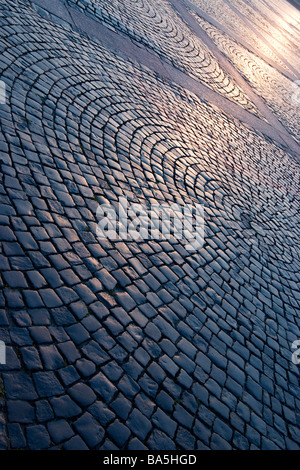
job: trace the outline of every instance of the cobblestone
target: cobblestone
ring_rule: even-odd
[[[226,95],[229,99],[236,100],[249,109],[256,113],[255,107],[229,76],[223,71],[211,53],[206,47],[185,25],[176,15],[174,11],[166,1],[160,0],[156,4],[154,9],[151,1],[138,2],[133,5],[130,1],[122,2],[115,0],[109,5],[102,0],[88,1],[68,0],[71,5],[75,5],[86,13],[95,17],[110,28],[127,35],[135,42],[141,43],[152,49],[163,58],[204,82],[209,86]]]
[[[129,59],[124,51],[120,55],[89,36],[21,0],[0,2],[1,78],[8,88],[7,105],[0,104],[0,216],[0,337],[7,345],[7,364],[0,364],[0,448],[27,449],[175,450],[214,449],[299,449],[299,373],[292,361],[292,344],[299,336],[300,321],[299,196],[300,171],[295,149],[299,123],[289,90],[293,68],[288,62],[299,63],[294,30],[283,17],[275,28],[281,0],[270,6],[259,0],[249,2],[192,0],[192,4],[202,9],[190,13],[223,54],[222,64],[172,6],[175,2],[146,0],[138,1],[67,0],[66,10],[71,6],[132,41],[175,67],[205,86],[219,97],[224,95],[244,112],[240,121],[227,112],[161,76],[153,70]],[[113,242],[96,238],[97,208],[100,202],[116,204],[118,196],[126,196],[130,202],[148,205],[151,201],[184,203],[204,202],[206,234],[204,246],[196,253],[188,252],[181,240],[145,240]],[[223,66],[228,59],[286,128],[285,144],[264,135],[262,117],[235,77],[228,75]],[[268,37],[280,29],[285,40],[277,52],[244,22],[245,14],[253,20],[254,27]],[[223,24],[210,24],[207,14]],[[245,40],[254,46],[247,50]],[[259,121],[263,128],[254,128]]]

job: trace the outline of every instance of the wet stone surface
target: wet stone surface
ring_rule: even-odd
[[[297,19],[295,22],[296,11],[288,11],[291,7],[288,2],[274,1],[271,8],[269,4],[263,0],[256,0],[248,2],[229,0],[231,1],[215,0],[211,2],[208,0],[192,0],[191,3],[198,7],[206,13],[212,18],[216,20],[233,32],[237,33],[240,37],[247,40],[251,46],[255,47],[257,51],[262,53],[268,58],[287,70],[287,66],[278,52],[283,53],[284,57],[291,60],[291,65],[293,64],[293,60],[297,59]],[[285,29],[278,27],[278,22],[282,21],[283,14],[287,15]],[[267,33],[268,43],[263,40],[261,36],[256,34],[257,33]],[[254,28],[254,30],[246,26],[243,18],[246,18]],[[272,20],[275,21],[276,30],[272,29],[272,35],[269,35],[269,29],[272,28]],[[236,7],[233,11],[232,6]],[[289,44],[286,50],[286,44]],[[262,15],[262,11],[266,16]],[[281,41],[277,41],[280,37]]]
[[[290,98],[294,91],[294,83],[273,67],[270,66],[257,56],[238,44],[229,37],[212,26],[207,22],[196,15],[198,22],[219,47],[221,51],[226,54],[260,96],[262,96],[286,128],[293,134],[295,138],[299,138],[300,128],[300,122],[298,109],[300,105],[294,100]]]
[[[142,449],[161,450],[190,449],[300,449],[299,369],[292,361],[292,343],[300,337],[299,164],[289,147],[283,147],[182,88],[164,81],[149,69],[122,58],[75,31],[43,17],[26,2],[8,0],[0,4],[1,79],[7,86],[7,103],[0,106],[0,167],[0,340],[6,343],[6,365],[0,365],[0,449]],[[205,206],[205,245],[197,252],[188,252],[182,240],[109,241],[99,239],[96,234],[98,203],[115,203],[120,195],[132,203],[171,202],[180,204],[201,203]],[[105,15],[104,2],[80,2],[77,7]],[[163,2],[144,2],[151,7],[143,20],[146,24],[151,12],[161,15]],[[171,42],[170,61],[177,49]]]
[[[258,114],[255,106],[243,91],[223,69],[204,43],[195,35],[177,15],[169,3],[165,0],[159,0],[155,2],[151,0],[127,1],[114,0],[109,2],[102,0],[86,0],[82,1],[74,0],[68,0],[69,4],[76,7],[100,21],[112,29],[127,35],[136,42],[144,45],[153,50],[159,55],[188,74],[229,99],[239,104],[251,112]]]

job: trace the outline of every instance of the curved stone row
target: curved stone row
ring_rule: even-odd
[[[294,44],[293,53],[297,54],[298,52],[296,46],[300,29],[298,23],[300,17],[300,13],[295,10],[291,4],[286,3],[281,5],[281,11],[276,8],[276,1],[271,5],[267,3],[263,0],[256,0],[255,2],[251,1],[248,2],[253,8],[259,12],[261,16],[264,20],[264,27],[270,20],[273,27],[279,23],[280,27],[283,28],[286,38]],[[288,10],[288,9],[292,9],[292,17]],[[277,28],[277,29],[279,33],[279,28]]]
[[[255,27],[267,34],[268,40],[275,49],[279,51],[282,56],[289,60],[291,64],[295,66],[295,69],[299,69],[300,61],[299,63],[300,57],[297,45],[297,37],[292,38],[288,33],[283,30],[273,26],[270,21],[267,21],[265,16],[262,13],[258,12],[256,8],[242,0],[230,0],[230,3],[244,15],[250,21],[255,25]]]
[[[255,48],[257,52],[261,51],[265,56],[269,58],[281,67],[287,70],[287,66],[282,61],[273,51],[271,48],[266,45],[264,41],[263,41],[247,27],[244,22],[230,7],[224,0],[214,0],[214,2],[210,2],[209,0],[192,0],[190,1],[213,18],[218,21],[222,20],[222,24],[226,26],[230,30],[234,32],[244,39]]]
[[[250,100],[245,93],[220,66],[215,58],[205,45],[193,34],[165,0],[159,0],[155,2],[148,0],[115,0],[108,2],[101,0],[68,0],[69,4],[77,7],[114,30],[125,34],[138,43],[149,47],[166,60],[178,67],[192,77],[204,83],[209,87],[253,113],[258,114],[255,106]]]
[[[300,132],[300,119],[298,111],[298,106],[293,97],[296,91],[296,87],[292,81],[287,78],[275,69],[267,64],[261,59],[250,52],[228,36],[195,14],[193,14],[201,26],[212,39],[222,52],[224,52],[234,65],[243,75],[260,96],[264,98],[266,102],[273,110],[282,123],[294,136],[297,140]]]
[[[299,22],[299,14],[292,3],[287,2],[283,2],[280,0],[275,0],[272,3],[272,8],[275,13],[281,17],[284,17],[286,23],[288,23],[288,31],[292,30],[296,38],[298,37],[297,30],[300,31]],[[266,1],[263,0],[263,7],[269,7]],[[261,5],[259,2],[257,6]]]
[[[127,449],[213,449],[300,448],[298,421],[300,407],[297,368],[291,363],[291,344],[299,335],[299,174],[299,166],[288,152],[182,89],[163,82],[146,69],[119,58],[92,41],[45,20],[21,1],[7,1],[0,7],[2,76],[8,91],[8,105],[1,106],[0,265],[0,339],[8,345],[6,366],[1,365],[0,410],[0,448]],[[129,201],[149,204],[152,200],[183,203],[202,202],[205,206],[206,239],[204,247],[196,253],[187,252],[182,240],[113,242],[96,238],[96,211],[100,202],[116,202],[119,195],[127,196]]]

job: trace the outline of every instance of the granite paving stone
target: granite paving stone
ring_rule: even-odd
[[[299,364],[292,363],[293,343],[300,339],[299,108],[299,11],[287,1],[230,0],[64,0],[0,0],[0,81],[6,84],[6,103],[0,105],[0,338],[6,349],[6,364],[0,363],[0,449],[49,450],[138,450],[163,451],[300,449]],[[183,237],[126,237],[113,239],[99,236],[99,204],[117,208],[120,197],[149,210],[151,204],[204,205],[204,243],[192,252]]]

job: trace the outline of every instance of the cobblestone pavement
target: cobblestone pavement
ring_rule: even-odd
[[[6,364],[0,365],[0,449],[194,450],[199,449],[300,449],[299,367],[292,362],[292,344],[300,339],[299,160],[290,131],[296,136],[298,124],[287,101],[288,90],[281,99],[283,110],[274,107],[286,129],[284,146],[275,131],[274,140],[250,126],[243,114],[243,122],[176,84],[163,79],[156,72],[109,49],[56,16],[29,2],[7,0],[0,3],[1,80],[6,84],[6,104],[0,104],[0,157],[1,169],[0,202],[0,340],[6,344]],[[132,202],[204,203],[206,240],[202,250],[188,253],[182,240],[112,241],[96,238],[96,213],[99,203],[116,203],[120,195]],[[146,12],[139,26],[132,15],[130,30],[121,30],[130,37],[140,31],[142,46],[151,40],[161,55],[172,62],[176,56],[176,40],[181,64],[192,62],[188,42],[185,55],[181,46],[188,30],[173,9],[165,23],[162,12],[173,8],[165,2],[126,1],[127,10]],[[262,76],[260,60],[226,37],[227,48],[215,41],[234,63],[240,53],[242,73],[247,77],[246,62],[258,69],[259,78],[252,88],[273,107],[268,64]],[[77,1],[79,8],[105,14],[104,2]],[[219,93],[208,71],[201,71],[196,60],[195,75]],[[291,80],[274,70],[275,94]],[[149,17],[161,20],[160,40],[155,41]],[[295,12],[286,2],[277,0],[276,8]],[[209,51],[201,44],[201,52],[215,61]],[[198,43],[194,31],[189,30],[194,46]],[[199,21],[209,33],[208,24]]]
[[[195,15],[201,27],[205,30],[218,46],[222,52],[224,52],[252,86],[274,111],[285,127],[297,138],[300,134],[300,127],[299,104],[291,100],[291,92],[293,88],[293,82],[275,69],[267,64],[261,59],[237,43],[228,36],[211,25],[206,21]]]
[[[240,0],[230,0],[231,4],[240,12],[248,18],[254,25],[256,27],[262,30],[268,36],[272,46],[282,54],[283,56],[287,54],[288,56],[293,62],[297,69],[299,69],[300,63],[299,61],[300,57],[300,53],[297,46],[297,35],[290,33],[297,32],[292,30],[289,34],[284,28],[280,31],[276,24],[273,27],[272,20],[266,21],[266,16],[251,6],[251,2],[248,4]],[[259,1],[257,5],[260,5]],[[299,30],[297,30],[298,34]]]
[[[237,33],[241,38],[245,38],[251,45],[256,47],[257,51],[263,52],[268,57],[273,60],[282,67],[286,68],[286,66],[273,49],[269,46],[249,28],[246,28],[242,18],[238,14],[237,12],[233,11],[228,3],[222,0],[214,0],[212,3],[208,0],[192,0],[192,3],[198,6],[212,17],[220,22],[231,30]],[[259,2],[255,0],[255,4],[256,6]],[[252,9],[253,14],[254,16],[254,11]]]
[[[84,11],[116,30],[124,33],[139,43],[144,44],[189,74],[230,99],[237,102],[250,111],[256,112],[255,107],[246,95],[222,69],[211,53],[201,41],[189,30],[172,9],[166,0],[156,0],[154,4],[152,0],[125,1],[113,0],[109,2],[102,0],[88,1],[68,0],[69,4],[75,4]]]

